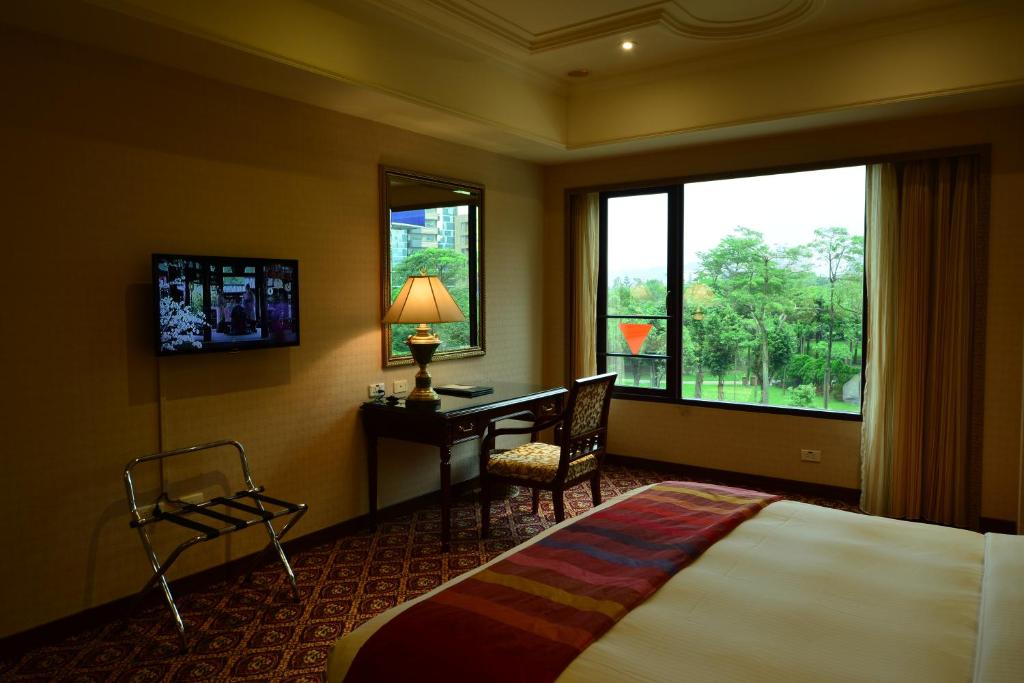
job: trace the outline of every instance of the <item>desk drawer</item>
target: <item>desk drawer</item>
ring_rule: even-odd
[[[451,443],[455,443],[480,436],[478,431],[479,423],[478,419],[474,417],[467,417],[455,420],[450,424],[449,433]]]

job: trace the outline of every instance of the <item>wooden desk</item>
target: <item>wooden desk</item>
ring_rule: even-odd
[[[382,402],[366,402],[361,407],[362,420],[368,443],[369,503],[371,522],[376,523],[378,488],[378,438],[385,437],[432,445],[439,448],[440,457],[441,509],[441,534],[443,551],[449,550],[451,493],[450,462],[452,447],[456,444],[480,437],[491,419],[530,409],[538,419],[551,416],[561,411],[567,390],[563,387],[549,388],[537,385],[513,383],[494,384],[494,393],[470,398],[444,396],[438,409],[406,408],[403,401],[393,405]]]

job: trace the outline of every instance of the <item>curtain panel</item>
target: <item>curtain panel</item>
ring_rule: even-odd
[[[977,528],[979,515],[980,465],[977,455],[980,432],[981,388],[975,365],[981,354],[984,282],[978,259],[982,235],[979,205],[981,166],[978,156],[959,157],[870,165],[867,174],[867,221],[865,273],[868,292],[867,349],[862,435],[862,508],[869,513]]]
[[[600,205],[598,193],[570,194],[570,247],[571,257],[570,308],[571,332],[570,365],[573,378],[587,377],[597,373],[596,347],[596,323],[599,262],[599,215]]]

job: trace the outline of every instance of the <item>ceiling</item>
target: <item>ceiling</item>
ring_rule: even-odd
[[[569,82],[568,71],[586,68],[590,80],[649,70],[654,67],[688,62],[777,42],[872,22],[890,21],[960,4],[968,4],[963,0],[742,0],[664,0],[660,1],[622,0],[371,0],[372,4],[415,21],[421,28],[471,44],[503,57],[516,64],[558,80]],[[324,0],[319,4],[341,12],[351,0]],[[619,49],[620,42],[629,39],[638,45],[630,53]]]
[[[1024,103],[1024,56],[1019,37],[1024,34],[1024,3],[1013,0],[370,0],[51,0],[2,5],[0,21],[445,139],[543,163],[560,163],[577,159],[844,123]],[[637,43],[630,53],[618,47],[625,38]],[[570,70],[588,70],[586,78],[569,77]]]

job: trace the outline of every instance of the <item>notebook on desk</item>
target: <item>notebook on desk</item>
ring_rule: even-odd
[[[437,393],[465,397],[473,397],[491,393],[494,391],[493,387],[455,384],[450,384],[446,385],[436,386],[434,388]]]

